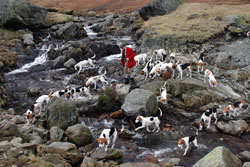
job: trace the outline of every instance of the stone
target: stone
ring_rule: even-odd
[[[94,159],[89,157],[85,156],[83,162],[82,162],[80,167],[97,167],[97,160]]]
[[[62,99],[64,98],[53,97],[49,102],[46,107],[45,110],[45,115],[47,122],[47,126],[49,129],[54,126],[57,126],[63,130],[77,123],[79,115],[77,111],[76,110],[76,106],[74,102],[73,101]]]
[[[104,148],[97,148],[91,155],[90,157],[98,161],[101,160],[106,160],[104,161],[112,160],[121,162],[122,161],[123,153],[123,152],[117,149],[114,149],[108,148],[108,151],[105,151]]]
[[[148,154],[146,157],[146,161],[152,163],[156,164],[157,162],[158,164],[158,159],[152,154]]]
[[[84,115],[89,116],[95,114],[98,110],[98,97],[100,96],[96,95],[94,95],[90,98],[79,98],[75,100],[76,107],[78,112],[80,115]]]
[[[46,8],[39,7],[31,4],[25,0],[2,0],[0,4],[0,26],[3,26],[7,28],[18,29],[23,29],[27,28],[32,29],[37,28],[41,26],[46,16],[47,12]]]
[[[88,16],[92,17],[96,15],[96,12],[94,11],[89,11],[88,14]]]
[[[78,39],[83,37],[87,37],[87,32],[82,28],[80,24],[75,23],[71,22],[66,23],[63,27],[62,27],[58,29],[55,33],[52,33],[53,36],[57,38],[65,39],[76,38]]]
[[[40,94],[40,90],[41,88],[34,86],[29,86],[28,89],[28,96],[32,97],[36,97]]]
[[[237,15],[231,15],[227,16],[224,20],[228,25],[233,25],[237,24],[237,22],[239,18]]]
[[[115,88],[116,92],[119,97],[119,101],[123,103],[125,99],[125,98],[128,94],[130,90],[131,86],[131,85],[120,84],[116,84]]]
[[[151,116],[155,114],[157,110],[155,109],[159,108],[157,106],[157,102],[156,97],[153,92],[152,92],[148,90],[138,89],[134,89],[127,95],[123,104],[121,108],[124,112],[125,115],[129,117],[134,117],[134,118],[139,115],[146,116]]]
[[[74,67],[74,66],[77,62],[72,58],[69,59],[69,60],[64,63],[64,67],[69,68]]]
[[[44,148],[44,151],[48,153],[54,154],[58,154],[59,155],[65,159],[71,164],[75,164],[79,162],[81,159],[81,155],[75,144],[70,143],[66,142],[54,142]]]
[[[239,158],[232,153],[226,147],[220,146],[215,148],[212,151],[206,155],[192,166],[193,167],[199,167],[203,166],[210,167],[241,167],[242,165],[242,163]]]
[[[50,130],[50,140],[53,141],[61,141],[63,137],[64,132],[65,131],[60,128],[56,126],[53,126]]]
[[[182,2],[182,0],[167,0],[169,1],[161,0],[157,0],[153,1],[147,5],[138,10],[141,17],[145,20],[148,20],[150,17],[160,15],[168,14],[175,10]]]
[[[119,137],[124,139],[129,140],[134,136],[136,135],[135,132],[131,131],[127,129],[125,129],[119,133]]]
[[[81,146],[85,146],[91,143],[92,141],[92,135],[89,129],[85,126],[81,124],[79,124],[72,126],[68,127],[65,131],[65,135],[67,136],[69,141],[75,144],[79,147]]]
[[[22,124],[27,122],[26,119],[26,117],[20,115],[16,115],[12,117],[10,121],[14,123],[15,124]]]
[[[161,167],[159,165],[152,163],[143,163],[139,162],[135,163],[129,162],[127,162],[122,164],[118,167]]]
[[[73,21],[79,21],[78,17],[75,17],[71,15],[61,13],[57,12],[48,12],[45,19],[43,23],[43,26],[47,27],[59,24],[68,22]]]
[[[178,158],[169,158],[165,159],[159,163],[160,166],[167,167],[174,167],[172,166],[177,167],[179,165],[180,161],[180,159]]]
[[[0,143],[0,153],[6,152],[7,151],[11,148],[13,147],[11,143],[7,141],[3,141],[1,142]]]
[[[250,167],[250,162],[245,162],[242,167]]]
[[[240,159],[244,162],[250,162],[250,151],[244,151],[239,154]]]
[[[23,44],[28,45],[34,45],[35,43],[34,44],[34,39],[33,35],[29,33],[30,34],[25,34],[22,36],[23,40]]]
[[[227,123],[222,121],[218,121],[216,125],[219,130],[225,133],[233,135],[237,135],[239,136],[246,131],[247,131],[248,127],[248,125],[246,121],[244,120],[232,120]]]

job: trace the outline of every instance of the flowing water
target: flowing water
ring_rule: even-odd
[[[124,162],[131,161],[144,161],[148,154],[152,154],[161,161],[167,158],[180,158],[181,160],[180,165],[186,166],[190,166],[214,148],[222,145],[228,147],[232,152],[237,153],[244,150],[250,151],[250,135],[245,133],[242,137],[237,137],[224,134],[205,131],[200,133],[198,137],[199,148],[192,148],[184,158],[182,155],[185,151],[177,148],[177,141],[179,136],[174,134],[181,134],[181,137],[192,135],[195,130],[190,123],[195,120],[176,120],[175,116],[168,116],[168,119],[161,123],[165,124],[167,120],[172,126],[171,132],[161,130],[160,133],[146,133],[143,131],[138,132],[130,141],[120,139],[119,138],[115,147],[121,149],[124,153]],[[53,69],[49,67],[48,52],[52,49],[57,50],[68,46],[66,41],[52,38],[48,30],[44,30],[38,32],[36,38],[41,38],[35,46],[37,53],[35,56],[34,60],[23,63],[19,63],[19,68],[15,70],[5,74],[6,83],[4,85],[10,96],[8,103],[9,106],[14,106],[19,113],[26,111],[23,106],[27,106],[33,103],[37,97],[31,97],[27,96],[27,87],[32,86],[42,87],[42,93],[47,93],[50,91],[54,91],[67,87],[70,80],[75,77],[75,73],[69,73],[66,68]],[[82,116],[81,123],[89,127],[95,138],[99,136],[103,128],[114,127],[121,128],[121,123],[116,120],[110,120],[104,119],[98,122],[97,118],[90,118]],[[107,56],[99,60],[95,63],[97,66],[95,70],[103,71],[99,67],[106,66],[120,66],[119,60],[121,56],[121,54]],[[103,42],[111,42],[119,45],[121,42],[126,41],[134,47],[136,46],[130,36],[118,37],[106,35]],[[84,27],[88,34],[88,39],[93,39],[97,38],[97,34],[91,31],[90,27],[98,24],[98,20],[92,20],[90,25],[88,18],[82,18]],[[112,78],[112,75],[109,75],[108,81],[119,80],[118,78]],[[18,62],[24,62],[21,58]],[[73,85],[77,87],[81,85]],[[197,113],[197,118],[200,116]]]

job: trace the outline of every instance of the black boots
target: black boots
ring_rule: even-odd
[[[136,84],[134,78],[130,77],[132,78],[129,78],[129,82],[131,86],[137,85]]]
[[[129,84],[130,79],[127,77],[125,78],[125,82],[123,83],[128,84]]]

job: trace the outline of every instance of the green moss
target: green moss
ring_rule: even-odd
[[[116,91],[115,88],[111,87],[107,87],[105,90],[101,90],[100,94],[98,98],[98,104],[102,111],[103,112],[112,112],[117,110],[120,109],[121,104],[120,104],[119,100],[119,96],[118,96]]]

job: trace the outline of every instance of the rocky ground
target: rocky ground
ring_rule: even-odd
[[[140,16],[145,10],[122,15],[118,14],[110,14],[100,15],[93,12],[86,18],[61,13],[53,12],[47,12],[42,8],[33,8],[44,12],[44,16],[37,15],[39,28],[35,30],[24,30],[14,31],[1,29],[0,43],[1,97],[0,132],[0,162],[1,166],[78,166],[84,167],[95,166],[118,166],[122,167],[155,166],[167,167],[172,166],[221,166],[248,167],[250,162],[249,117],[250,75],[249,71],[250,65],[249,49],[250,39],[245,36],[246,32],[250,30],[248,4],[236,6],[212,6],[205,4],[183,4],[176,9],[179,4],[169,0],[170,10],[165,5],[160,9],[167,13],[173,12],[165,16],[150,17],[155,14],[163,14],[155,11],[148,12],[149,21],[144,21]],[[109,62],[104,61],[103,57],[121,52],[114,39],[123,35],[133,35],[137,45],[136,52],[140,53],[159,48],[181,52],[177,58],[181,63],[192,62],[196,55],[205,50],[205,57],[206,67],[212,70],[218,82],[218,86],[214,88],[203,82],[203,73],[198,73],[195,65],[192,79],[185,76],[183,80],[175,79],[167,79],[168,104],[157,103],[156,98],[159,94],[159,88],[164,84],[166,78],[159,77],[153,80],[144,81],[144,77],[139,74],[143,66],[137,66],[134,71],[137,87],[120,84],[122,71],[119,63]],[[97,91],[91,90],[93,98],[80,98],[76,100],[67,100],[60,98],[52,98],[46,107],[42,115],[36,117],[31,124],[26,124],[26,116],[23,114],[39,95],[47,93],[53,87],[59,89],[69,84],[78,85],[84,85],[84,79],[99,73],[97,68],[89,69],[75,77],[73,67],[76,62],[91,57],[95,52],[97,56],[97,66],[108,68],[107,81],[116,83],[109,88]],[[198,137],[199,149],[191,148],[186,157],[182,157],[183,151],[177,148],[177,139],[186,136],[193,135],[198,127],[200,117],[203,112],[214,105],[221,106],[218,110],[219,119],[217,124],[213,124],[211,128],[201,131]],[[140,126],[134,123],[134,119],[138,114],[147,115],[154,115],[158,106],[162,108],[163,114],[160,133],[146,133],[142,130],[135,135],[134,126]],[[27,7],[17,10],[15,4],[5,0],[5,7],[8,11],[20,11],[6,15],[1,9],[0,17],[5,16],[1,25],[8,27],[13,25],[13,20],[28,28],[32,26],[32,19],[22,19],[19,15],[31,17],[30,4],[23,3]],[[110,149],[106,152],[102,149],[98,149],[95,140],[100,134],[103,128],[113,126],[120,130],[122,121],[125,126],[125,131],[119,134],[119,139],[114,149]],[[46,46],[48,58],[46,62],[29,68],[27,72],[2,76],[7,72],[33,61],[41,50],[42,46]],[[223,116],[223,108],[237,99],[244,99],[247,103],[243,108],[244,112],[235,117]],[[87,33],[82,27],[87,24],[93,25],[92,29],[97,33],[96,37],[87,37]],[[162,4],[161,0],[146,6],[151,9]],[[122,111],[112,113],[121,107]],[[125,120],[114,120],[118,117]],[[53,44],[52,49],[47,48]],[[128,40],[128,45],[133,42]],[[51,36],[48,40],[48,32]]]

